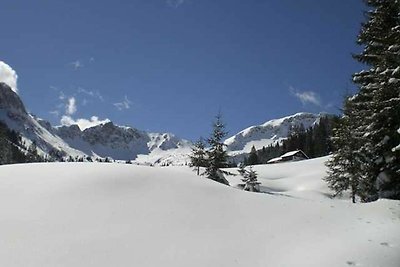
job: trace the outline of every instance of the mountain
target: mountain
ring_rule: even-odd
[[[306,113],[297,113],[293,115],[268,121],[263,124],[246,128],[225,141],[227,148],[231,155],[235,155],[249,153],[253,145],[254,145],[256,149],[260,149],[264,146],[267,146],[275,143],[287,138],[293,129],[300,127],[304,127],[306,129],[318,123],[322,116],[328,116],[325,114],[318,114]]]
[[[62,126],[53,126],[47,121],[28,113],[21,99],[6,83],[0,83],[0,120],[5,122],[8,127],[20,133],[28,146],[34,141],[40,153],[47,155],[57,155],[65,158],[72,157],[112,158],[116,160],[133,160],[134,163],[150,165],[184,165],[188,163],[191,150],[191,142],[181,139],[170,133],[150,133],[130,127],[116,125],[111,121],[82,130],[78,125]],[[229,154],[237,161],[250,152],[253,145],[258,149],[283,140],[287,138],[293,129],[300,127],[309,128],[319,122],[320,118],[327,114],[297,113],[293,115],[278,119],[268,121],[261,125],[252,126],[227,139],[225,143]]]
[[[45,155],[54,154],[64,157],[98,157],[103,158],[108,157],[118,160],[134,160],[140,155],[144,156],[151,154],[151,159],[160,164],[166,163],[163,158],[171,158],[169,151],[174,154],[180,151],[186,151],[192,146],[190,142],[179,138],[172,134],[168,133],[149,133],[130,127],[116,125],[112,122],[109,122],[81,130],[78,125],[64,126],[60,126],[54,127],[47,121],[28,113],[20,97],[5,83],[0,83],[0,120],[5,122],[8,127],[20,133],[24,140],[28,145],[35,142],[38,148],[39,152]],[[146,161],[142,156],[141,163],[154,164],[152,161]]]

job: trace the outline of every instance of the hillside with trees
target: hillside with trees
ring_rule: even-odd
[[[308,157],[313,158],[325,156],[333,152],[334,150],[331,139],[333,129],[338,123],[340,119],[336,116],[331,115],[321,117],[319,122],[312,127],[305,129],[304,126],[294,127],[291,132],[288,138],[279,143],[273,144],[258,150],[254,147],[245,159],[244,164],[247,165],[266,164],[270,159],[278,157],[287,152],[297,150],[302,150]]]

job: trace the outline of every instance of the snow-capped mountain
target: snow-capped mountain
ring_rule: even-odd
[[[56,152],[64,157],[98,157],[103,158],[108,157],[118,160],[132,160],[137,164],[158,165],[183,165],[188,163],[191,149],[191,142],[181,139],[170,133],[150,133],[130,127],[116,125],[110,121],[82,130],[78,125],[62,126],[53,126],[47,121],[36,117],[28,113],[23,103],[17,94],[5,83],[0,83],[0,120],[4,121],[10,128],[20,133],[27,145],[33,142],[37,144],[40,153],[47,154]],[[325,114],[299,113],[286,117],[269,121],[261,125],[252,126],[227,139],[225,143],[229,154],[238,160],[250,151],[253,145],[258,149],[280,141],[287,138],[293,128],[302,126],[306,129],[318,123],[322,116],[328,116]]]
[[[191,146],[190,142],[178,138],[174,135],[169,133],[149,133],[130,127],[114,125],[113,121],[98,125],[88,128],[82,131],[77,125],[55,127],[53,131],[56,135],[60,136],[68,145],[81,151],[87,155],[91,155],[103,157],[109,157],[122,160],[135,159],[139,155],[147,155],[157,149],[162,151],[166,151],[174,149],[178,149]]]
[[[306,129],[318,123],[321,117],[327,114],[298,113],[296,114],[278,119],[268,121],[263,124],[246,128],[230,138],[226,139],[225,143],[230,154],[233,155],[249,153],[253,145],[254,145],[256,149],[260,149],[264,146],[267,146],[275,143],[287,138],[290,134],[292,129],[303,126]]]
[[[134,128],[123,126],[119,126],[109,122],[81,130],[78,125],[64,126],[53,127],[49,122],[29,114],[20,98],[9,86],[4,83],[0,83],[0,120],[4,121],[10,128],[20,133],[27,144],[35,142],[40,152],[44,154],[56,151],[61,155],[65,157],[83,157],[87,156],[96,157],[110,157],[117,160],[132,160],[136,159],[138,155],[148,155],[152,153],[152,159],[157,156],[157,152],[161,155],[156,160],[161,163],[164,157],[170,157],[169,151],[175,152],[182,150],[186,151],[191,146],[190,142],[179,138],[172,134],[168,133],[149,133]],[[154,162],[144,162],[150,164]]]

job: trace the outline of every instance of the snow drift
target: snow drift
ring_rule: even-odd
[[[321,178],[324,174],[323,159],[309,161],[261,166],[256,167],[264,187],[270,194],[244,192],[197,176],[188,167],[150,167],[119,164],[81,163],[55,163],[0,166],[0,249],[0,266],[175,266],[324,266],[400,266],[400,201],[381,200],[374,203],[353,205],[347,200],[332,200],[324,196],[327,192]]]

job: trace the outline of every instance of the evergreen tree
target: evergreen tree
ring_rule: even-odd
[[[344,106],[344,112],[343,116],[333,130],[333,136],[331,139],[335,152],[326,164],[328,168],[328,176],[323,179],[328,183],[329,188],[334,191],[334,196],[341,195],[344,191],[351,190],[352,203],[356,203],[356,196],[361,196],[360,181],[360,174],[358,173],[359,165],[357,154],[358,153],[357,149],[363,140],[355,138],[353,132],[353,126],[354,114],[350,113],[351,109],[351,102],[346,99]]]
[[[33,141],[27,150],[27,162],[31,162],[29,163],[36,162],[42,162],[45,160],[38,154],[37,145],[35,141]]]
[[[248,166],[249,165],[257,165],[259,162],[258,158],[257,151],[254,145],[253,145],[251,149],[251,151],[248,157],[246,162]]]
[[[206,155],[205,144],[202,138],[199,139],[199,140],[195,142],[193,147],[192,148],[192,154],[190,155],[191,165],[196,168],[197,174],[198,175],[200,175],[200,167],[206,167],[207,165]]]
[[[359,170],[366,178],[361,181],[365,193],[363,197],[365,201],[375,200],[377,196],[400,199],[400,152],[392,149],[400,140],[397,131],[400,125],[400,3],[396,0],[370,0],[366,3],[373,9],[367,13],[368,22],[364,23],[357,42],[364,47],[363,52],[354,57],[359,61],[370,66],[370,68],[354,75],[353,80],[360,88],[359,93],[352,98],[354,108],[362,122],[356,130],[366,137],[363,145],[359,148],[362,164]]]
[[[207,164],[206,168],[205,173],[208,178],[213,180],[224,184],[229,185],[229,182],[224,178],[224,174],[229,174],[229,173],[221,170],[221,168],[227,167],[228,163],[227,161],[228,157],[227,153],[225,149],[225,145],[223,142],[224,137],[226,137],[227,133],[225,130],[225,126],[223,122],[220,114],[216,116],[216,119],[213,124],[213,129],[212,133],[210,137],[207,141],[210,146],[209,150],[206,152],[207,156]]]
[[[354,183],[353,200],[355,194],[360,196],[361,200],[366,202],[375,200],[379,197],[384,197],[400,199],[400,151],[393,149],[400,141],[400,136],[396,133],[400,126],[400,3],[396,0],[367,0],[367,4],[371,9],[366,15],[368,21],[363,24],[357,42],[364,47],[363,52],[354,56],[355,59],[371,67],[353,75],[353,81],[359,88],[359,92],[348,100],[344,107],[344,117],[332,140],[335,147],[339,146],[329,165],[329,175],[327,180],[331,188],[337,193]]]
[[[245,184],[243,190],[247,191],[256,192],[260,192],[259,188],[260,182],[258,182],[257,178],[257,174],[250,166],[249,170],[246,170],[243,164],[241,164],[238,171],[239,173],[243,178],[241,179]]]

